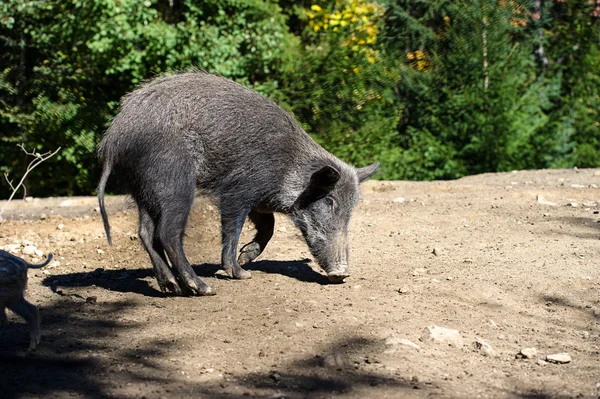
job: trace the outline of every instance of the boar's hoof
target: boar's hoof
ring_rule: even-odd
[[[174,280],[169,279],[165,281],[160,281],[162,280],[158,279],[158,283],[160,288],[163,293],[165,293],[169,292],[175,295],[182,295],[182,291],[180,287],[176,281]]]
[[[245,245],[241,248],[239,257],[238,258],[238,262],[241,266],[251,262],[259,256],[261,252],[260,245],[256,242],[253,241]]]
[[[252,275],[251,274],[250,272],[245,270],[238,266],[232,268],[228,267],[224,267],[224,270],[229,276],[230,277],[234,279],[250,279]]]
[[[211,296],[216,295],[216,291],[211,287],[198,278],[192,278],[186,279],[181,282],[181,286],[183,287],[183,295],[188,296]]]
[[[343,273],[345,274],[331,273],[327,276],[329,280],[329,281],[333,283],[344,283],[346,278],[349,277],[349,274]]]

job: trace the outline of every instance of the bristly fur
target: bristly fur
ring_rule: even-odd
[[[128,183],[130,191],[140,210],[140,238],[150,256],[161,288],[178,293],[206,294],[213,292],[193,272],[183,252],[181,241],[196,188],[218,198],[221,212],[223,247],[222,258],[223,266],[234,278],[249,278],[249,273],[241,269],[235,258],[240,231],[247,216],[261,228],[252,246],[254,252],[243,259],[250,261],[260,254],[272,234],[270,213],[277,212],[287,213],[302,230],[313,253],[326,271],[347,263],[347,248],[338,247],[336,243],[347,246],[347,226],[352,211],[358,199],[358,185],[375,171],[376,165],[358,170],[344,163],[318,145],[286,111],[254,91],[222,77],[200,71],[161,77],[145,83],[122,99],[120,113],[116,116],[98,147],[99,158],[104,167],[98,190],[100,209],[109,242],[110,228],[104,205],[105,186],[111,171],[118,171]],[[321,206],[323,201],[335,201],[336,213],[331,207]],[[329,181],[327,169],[340,176],[334,181]],[[175,275],[170,271],[167,259],[171,261]],[[296,206],[301,195],[303,207]]]

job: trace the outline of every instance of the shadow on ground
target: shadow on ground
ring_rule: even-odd
[[[195,381],[173,372],[168,360],[177,343],[151,340],[143,346],[130,347],[115,345],[115,338],[124,333],[144,329],[147,322],[120,321],[118,315],[138,305],[129,301],[110,303],[92,303],[59,296],[52,306],[44,307],[43,341],[37,351],[32,353],[22,352],[28,345],[27,329],[24,323],[12,323],[0,330],[0,391],[4,399],[43,397],[159,397],[168,391],[168,397],[204,397],[228,399],[243,397],[278,397],[295,398],[335,396],[366,387],[373,389],[414,389],[414,384],[399,376],[395,379],[360,369],[363,361],[355,355],[370,351],[377,343],[361,337],[335,340],[322,349],[323,353],[343,352],[345,361],[328,367],[323,358],[312,358],[281,365],[275,370],[238,375],[228,374],[218,381]]]
[[[60,288],[97,286],[111,291],[127,293],[134,293],[149,297],[163,297],[168,295],[155,288],[153,273],[151,268],[109,270],[99,269],[89,272],[79,272],[53,276],[44,279],[42,284],[52,289],[54,293],[63,294]],[[272,261],[268,260],[253,262],[245,266],[246,270],[260,271],[271,274],[280,274],[301,281],[315,283],[323,285],[330,284],[327,277],[315,271],[309,266],[310,260],[305,259],[300,261]],[[220,265],[209,263],[192,266],[199,277],[214,277],[224,279],[230,278],[220,273],[216,273],[221,269]]]

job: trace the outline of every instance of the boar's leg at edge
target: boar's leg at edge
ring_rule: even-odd
[[[160,288],[164,292],[169,291],[177,295],[181,295],[182,291],[173,274],[169,268],[167,259],[162,245],[157,235],[155,222],[144,206],[138,204],[139,212],[139,235],[144,247],[150,256],[156,278]]]
[[[30,343],[29,350],[35,350],[40,341],[41,334],[40,333],[40,327],[39,312],[37,308],[22,297],[15,303],[11,304],[7,307],[20,316],[25,319],[29,327],[30,335],[31,338]]]
[[[257,230],[256,234],[252,242],[248,243],[241,248],[238,260],[239,265],[244,265],[256,259],[264,250],[273,235],[274,229],[274,215],[271,213],[260,213],[254,210],[249,213],[249,218],[255,226]]]

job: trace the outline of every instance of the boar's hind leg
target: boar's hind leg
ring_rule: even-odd
[[[158,224],[158,234],[160,241],[166,252],[185,295],[214,295],[215,291],[205,283],[196,275],[184,253],[183,246],[183,236],[188,217],[193,203],[194,190],[192,181],[190,196],[185,198],[185,187],[180,190],[177,198],[172,197],[161,202],[161,213]]]
[[[155,222],[144,206],[139,206],[139,235],[142,242],[151,259],[155,275],[160,288],[164,292],[169,291],[177,295],[181,295],[182,291],[170,269],[165,254],[164,249],[156,234],[156,226]]]
[[[222,200],[221,207],[222,241],[222,266],[226,273],[231,277],[237,279],[247,279],[251,278],[251,273],[241,268],[236,258],[237,249],[238,243],[242,228],[249,211],[242,207],[232,204],[228,204],[226,200]]]
[[[264,250],[267,244],[273,235],[274,229],[274,215],[271,213],[259,213],[254,210],[250,212],[249,217],[255,226],[257,230],[256,234],[252,242],[248,243],[241,248],[238,262],[240,265],[244,265],[256,259]]]

